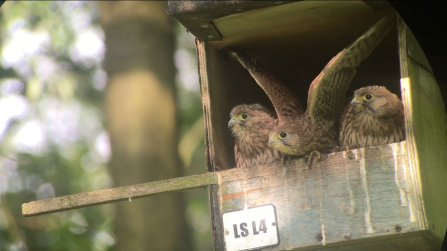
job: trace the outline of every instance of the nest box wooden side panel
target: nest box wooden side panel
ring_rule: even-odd
[[[206,43],[196,40],[196,44],[199,61],[199,72],[202,96],[206,136],[205,138],[206,142],[207,166],[209,171],[221,170],[221,167],[233,167],[235,163],[234,159],[224,158],[220,156],[228,156],[233,150],[230,146],[232,145],[233,139],[227,125],[229,119],[229,115],[223,116],[222,110],[226,111],[231,109],[228,102],[230,94],[225,86],[225,82],[230,83],[237,81],[237,71],[231,75],[226,75],[222,73],[222,64],[226,64],[222,57],[218,57],[218,52],[214,49],[209,47]],[[230,67],[235,65],[230,64]]]
[[[226,212],[268,204],[273,204],[276,208],[280,238],[280,245],[267,250],[279,250],[321,245],[332,243],[382,236],[420,231],[424,229],[425,221],[417,202],[421,199],[413,193],[414,181],[408,159],[406,141],[400,143],[363,149],[352,150],[354,156],[348,156],[345,151],[324,155],[322,161],[309,170],[302,159],[296,160],[291,166],[283,167],[279,164],[243,169],[229,177],[221,177],[222,184],[218,192],[218,198],[220,202],[220,212]],[[234,179],[234,175],[239,175],[239,180],[226,182],[227,179]],[[231,234],[231,228],[226,230]]]
[[[231,109],[237,104],[246,104],[259,103],[273,110],[273,106],[265,93],[256,83],[247,71],[236,62],[227,59],[215,48],[211,46],[206,42],[196,40],[196,44],[199,64],[199,72],[202,96],[206,135],[205,139],[207,148],[207,165],[208,171],[212,171],[229,169],[235,167],[234,150],[234,139],[228,126],[229,117]]]
[[[281,240],[280,245],[271,250],[301,248],[334,247],[342,243],[355,250],[359,247],[369,246],[366,242],[382,243],[385,248],[388,242],[399,248],[419,246],[421,250],[436,250],[440,243],[433,240],[433,236],[442,237],[447,223],[442,213],[447,211],[447,186],[443,185],[447,175],[447,169],[443,159],[447,145],[446,133],[447,121],[438,89],[429,65],[416,41],[401,20],[398,29],[393,28],[390,33],[363,64],[352,84],[352,88],[356,89],[364,85],[385,85],[393,92],[399,95],[399,65],[396,50],[399,50],[401,69],[401,90],[405,109],[407,142],[356,150],[352,160],[340,153],[324,155],[322,162],[308,171],[300,160],[284,169],[280,164],[231,171],[232,178],[220,177],[220,183],[210,189],[210,198],[214,239],[216,250],[224,250],[222,213],[271,203],[276,206]],[[389,8],[373,10],[362,2],[345,2],[339,5],[333,2],[305,1],[280,6],[254,10],[217,19],[212,22],[223,35],[223,41],[196,41],[199,63],[199,70],[205,119],[207,165],[208,171],[225,170],[234,167],[233,138],[227,126],[229,112],[233,106],[243,103],[260,103],[272,108],[268,98],[245,70],[236,63],[227,60],[219,53],[219,49],[228,46],[249,53],[283,79],[305,101],[308,87],[305,83],[309,83],[331,56],[361,32],[383,16],[391,12]],[[290,9],[303,14],[290,17],[283,14]],[[266,23],[260,29],[253,20]],[[320,12],[327,16],[323,20],[318,18]],[[399,33],[399,48],[396,48],[397,33]]]
[[[416,171],[418,190],[422,191],[423,205],[427,218],[427,227],[440,241],[444,237],[447,224],[447,187],[446,183],[447,177],[447,164],[446,160],[447,138],[447,117],[442,97],[428,61],[416,39],[402,19],[399,19],[399,47],[401,74],[401,82],[402,96],[405,109],[407,143],[408,141],[410,163]]]

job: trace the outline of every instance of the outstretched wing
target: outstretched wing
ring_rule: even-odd
[[[391,25],[395,18],[395,15],[390,15],[382,19],[361,36],[356,41],[332,58],[322,71],[314,80],[309,88],[308,99],[308,107],[307,114],[311,119],[314,124],[323,126],[326,122],[337,122],[345,100],[345,94],[354,76],[359,65],[373,50],[380,42],[390,29]]]
[[[292,119],[304,113],[303,109],[299,101],[290,89],[275,76],[267,71],[255,60],[246,54],[238,52],[235,52],[229,49],[223,49],[222,51],[228,57],[237,59],[243,67],[247,69],[260,87],[263,89],[271,101],[276,111],[279,121],[283,121],[292,118]]]

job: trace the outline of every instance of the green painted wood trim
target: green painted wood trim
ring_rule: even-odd
[[[426,229],[435,236],[440,239],[444,238],[447,222],[447,160],[446,156],[447,150],[447,117],[442,98],[434,76],[429,68],[428,62],[419,44],[403,20],[399,17],[399,49],[401,69],[401,84],[403,101],[405,110],[407,141],[409,148],[409,157],[416,172],[414,175],[419,181],[422,194],[423,207],[426,217]]]

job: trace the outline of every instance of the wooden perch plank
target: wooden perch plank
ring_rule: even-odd
[[[140,184],[114,188],[65,196],[25,203],[22,206],[22,214],[27,217],[69,210],[79,208],[116,202],[121,201],[140,198],[163,193],[181,191],[209,186],[213,184],[217,184],[217,177],[216,173],[206,173],[203,174],[177,178]]]
[[[114,188],[84,193],[77,194],[30,202],[22,204],[22,214],[27,217],[51,213],[104,204],[128,200],[129,198],[134,199],[170,192],[175,192],[204,187],[215,184],[258,176],[269,175],[280,170],[275,166],[268,165],[256,167],[252,169],[248,168],[244,169],[233,169],[217,172],[211,172],[203,174],[177,178],[140,184]]]

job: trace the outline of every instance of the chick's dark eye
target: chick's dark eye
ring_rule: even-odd
[[[287,135],[288,134],[284,132],[280,132],[278,135],[280,139],[284,139]]]
[[[368,94],[364,94],[364,98],[367,102],[368,101],[372,100],[373,96],[371,94],[367,93]]]
[[[245,120],[246,119],[248,118],[248,115],[244,113],[244,114],[241,115],[241,118]]]

